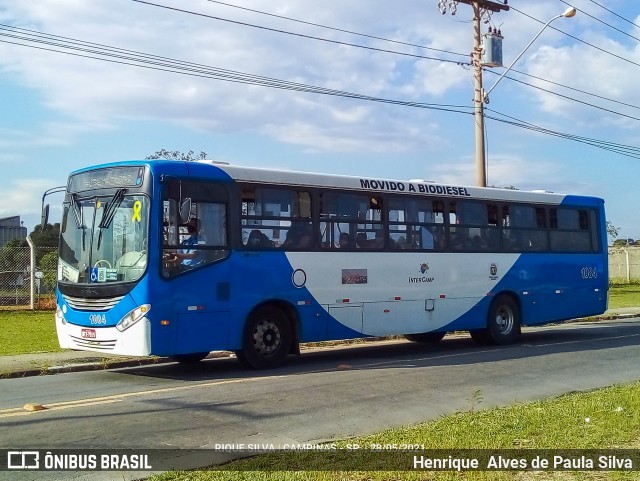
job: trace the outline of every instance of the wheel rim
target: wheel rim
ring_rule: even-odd
[[[279,327],[276,322],[264,319],[257,323],[253,335],[253,339],[254,347],[257,353],[263,356],[268,356],[274,354],[278,349],[281,343],[281,335]]]
[[[514,326],[515,319],[515,315],[513,310],[510,306],[502,305],[497,309],[495,319],[495,325],[498,332],[505,335],[510,333]]]

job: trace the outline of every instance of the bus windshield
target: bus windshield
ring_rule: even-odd
[[[75,284],[87,284],[137,281],[145,272],[147,264],[147,238],[149,214],[149,199],[143,195],[127,195],[125,189],[119,189],[113,196],[102,195],[79,198],[74,194],[68,195],[68,203],[65,203],[61,225],[60,250],[58,269],[58,281]]]

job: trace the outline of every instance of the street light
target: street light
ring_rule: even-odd
[[[554,16],[546,23],[509,66],[504,71],[492,87],[486,93],[482,88],[482,66],[479,58],[476,59],[476,70],[478,71],[476,77],[476,93],[475,97],[476,109],[475,113],[476,121],[476,182],[478,186],[486,187],[486,168],[484,130],[484,114],[483,103],[489,103],[489,94],[498,84],[532,44],[553,21],[561,17],[570,18],[576,15],[577,11],[575,7],[569,7],[561,14]],[[479,17],[478,24],[477,33],[479,33]],[[479,36],[475,42],[479,44]]]
[[[506,74],[515,64],[522,56],[526,51],[550,24],[555,20],[562,17],[569,18],[575,16],[577,12],[576,8],[572,7],[568,7],[563,13],[555,16],[550,19],[540,30],[535,36],[520,53],[510,65],[504,71],[492,87],[488,91],[484,92],[484,99],[485,103],[488,103],[490,93],[504,77]]]

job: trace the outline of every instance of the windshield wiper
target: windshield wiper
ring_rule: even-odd
[[[101,249],[100,248],[103,230],[103,229],[108,228],[111,224],[115,216],[117,210],[121,204],[128,189],[121,188],[116,191],[110,203],[108,203],[99,225],[98,224],[99,230],[97,245],[97,250]]]
[[[113,219],[118,208],[121,204],[124,198],[127,189],[121,188],[120,187],[114,195],[111,202],[107,206],[98,227],[101,229],[108,228],[113,220]]]

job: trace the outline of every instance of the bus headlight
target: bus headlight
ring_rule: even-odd
[[[149,312],[151,308],[151,304],[144,304],[134,309],[127,314],[120,320],[116,326],[117,329],[122,332],[129,328],[143,318]]]

